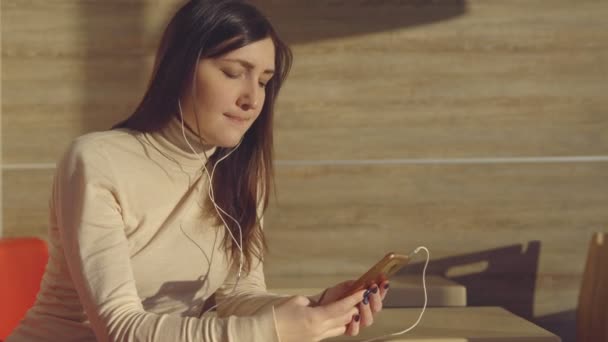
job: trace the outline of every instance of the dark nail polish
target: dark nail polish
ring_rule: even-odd
[[[384,285],[384,289],[388,289],[390,285],[388,283]]]
[[[375,286],[374,287],[371,291],[371,293],[376,294],[378,292],[378,288],[379,287]]]
[[[353,318],[355,322],[358,322],[360,320],[360,316],[359,315],[355,315]]]
[[[367,296],[363,299],[363,304],[366,305],[368,304],[369,300]]]

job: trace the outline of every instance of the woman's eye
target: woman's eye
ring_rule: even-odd
[[[242,77],[243,73],[236,72],[232,72],[227,70],[222,70],[223,73],[229,78],[233,79],[237,79]],[[264,88],[266,87],[268,82],[259,82],[259,84],[260,88]]]
[[[238,78],[242,75],[238,73],[235,73],[223,70],[224,74],[228,77],[234,79]]]

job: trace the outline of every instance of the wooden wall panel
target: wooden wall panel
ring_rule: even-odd
[[[608,11],[608,4],[592,1],[577,2],[555,1],[550,5],[542,1],[511,2],[497,1],[440,2],[382,1],[371,7],[370,2],[354,1],[335,2],[325,7],[297,5],[291,1],[268,4],[268,10],[278,21],[284,34],[297,44],[292,78],[288,82],[278,121],[277,151],[280,159],[323,159],[463,157],[606,154],[608,144],[604,132],[608,128],[607,99],[603,94],[608,85],[608,22],[602,19]],[[434,12],[442,14],[450,9],[459,14],[423,26],[414,16],[430,18]]]
[[[339,166],[316,166],[280,167],[278,177],[278,198],[268,213],[266,222],[271,250],[266,267],[268,276],[343,275],[345,279],[356,277],[389,250],[407,253],[420,245],[428,246],[432,254],[429,273],[445,276],[465,285],[470,305],[498,305],[535,322],[571,341],[574,329],[574,316],[588,240],[592,232],[607,229],[608,213],[605,209],[608,202],[608,163],[584,164],[405,165]],[[408,269],[408,273],[421,275],[423,259],[420,255],[416,264]]]
[[[539,272],[547,276],[580,275],[590,232],[602,228],[608,221],[608,212],[604,209],[608,199],[608,164],[599,164],[431,165],[336,166],[279,167],[277,198],[270,210],[266,223],[271,239],[272,257],[267,268],[269,274],[293,274],[304,273],[356,275],[388,250],[407,252],[422,244],[428,246],[437,259],[535,241],[540,241]]]
[[[7,85],[4,96],[3,107],[3,120],[5,124],[3,135],[3,155],[5,163],[54,163],[73,139],[94,127],[99,130],[107,129],[134,108],[142,94],[135,95],[134,88],[142,92],[146,79],[130,72],[143,65],[152,64],[151,59],[135,58],[97,58],[91,61],[80,59],[59,59],[52,62],[42,60],[38,58],[15,58],[3,59],[6,70],[4,78]],[[83,86],[91,76],[96,79],[94,87]],[[123,80],[124,75],[132,75],[130,81]]]
[[[389,2],[375,10],[362,2],[320,5],[304,9],[291,2],[278,5],[261,1],[261,5],[277,20],[284,34],[293,44],[296,58],[293,73],[279,102],[277,122],[277,156],[281,159],[429,158],[607,154],[608,142],[604,132],[608,129],[607,98],[602,94],[608,83],[608,24],[603,18],[608,6],[600,2],[586,1],[576,5],[562,0],[545,8],[542,1],[504,4],[498,1],[467,2],[464,13],[424,26],[406,17],[381,31],[371,23],[368,32],[342,32],[343,37],[323,36],[320,31],[333,32],[334,26],[345,25],[350,12],[356,17],[366,10],[373,20],[375,11],[396,16],[416,10],[407,2]],[[142,96],[160,31],[176,1],[163,3],[129,2],[80,2],[71,0],[52,6],[42,1],[2,3],[7,21],[3,28],[5,38],[3,55],[8,71],[5,78],[5,158],[8,163],[55,160],[68,141],[84,131],[105,129],[128,114]],[[8,128],[14,126],[57,143],[41,150]],[[318,40],[306,39],[299,25],[286,26],[285,20],[296,18],[300,10],[318,32],[308,32]],[[49,121],[66,127],[48,132],[39,123]],[[433,6],[428,6],[422,16],[433,12]],[[437,3],[436,10],[441,11],[445,6]]]
[[[156,44],[147,32],[146,4],[142,2],[87,2],[71,0],[51,2],[43,1],[10,1],[2,2],[3,18],[3,54],[5,95],[3,101],[3,154],[5,163],[54,163],[73,138],[87,131],[106,129],[130,112],[142,95]]]
[[[2,237],[34,236],[47,240],[47,235],[49,212],[49,203],[52,187],[52,183],[55,170],[42,169],[44,170],[4,170],[2,174],[2,181],[3,185],[2,192],[2,226],[3,228]]]

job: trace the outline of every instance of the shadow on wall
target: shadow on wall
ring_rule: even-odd
[[[467,290],[467,305],[474,306],[500,306],[520,316],[531,319],[533,314],[534,295],[540,250],[540,241],[530,241],[527,246],[516,245],[440,259],[433,260],[429,263],[427,274],[438,275],[455,281],[465,286]],[[417,263],[404,268],[404,273],[421,274],[424,263]]]
[[[257,6],[268,16],[284,39],[291,44],[297,44],[308,43],[328,39],[362,35],[407,28],[444,21],[461,16],[466,13],[466,0],[360,0],[356,1],[348,0],[309,0],[305,1],[297,0],[276,1],[270,0],[251,0]]]
[[[526,245],[514,245],[441,259],[432,260],[427,269],[427,274],[441,276],[452,280],[465,286],[467,290],[467,306],[500,306],[560,336],[563,342],[575,342],[576,314],[572,311],[541,317],[534,317],[534,297],[540,252],[540,241],[531,241]],[[410,265],[401,274],[421,274],[425,262],[423,262]]]
[[[533,320],[536,324],[561,337],[562,342],[576,342],[576,316],[577,314],[575,310],[570,310],[548,315],[534,318]]]

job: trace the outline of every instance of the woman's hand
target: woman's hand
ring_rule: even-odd
[[[311,307],[311,300],[303,296],[294,296],[283,302],[275,307],[275,313],[277,329],[281,342],[313,342],[332,337],[343,335],[346,331],[348,325],[358,313],[357,305],[364,299],[363,294],[367,291],[361,290],[347,297],[322,306]]]
[[[378,285],[374,284],[364,293],[365,297],[362,302],[358,304],[359,312],[359,317],[355,316],[352,322],[349,324],[345,333],[350,336],[356,336],[359,332],[360,326],[367,327],[373,323],[374,315],[381,311],[383,307],[383,301],[386,296],[389,286],[389,281],[384,281]],[[355,282],[354,280],[350,280],[338,284],[326,290],[322,295],[317,305],[323,306],[332,303],[341,298],[347,293],[350,287]]]

